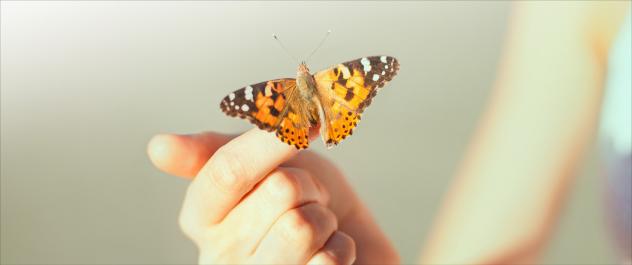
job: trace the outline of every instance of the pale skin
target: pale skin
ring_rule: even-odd
[[[185,197],[179,220],[182,231],[198,245],[200,264],[345,264],[358,263],[393,264],[398,262],[397,253],[345,180],[343,175],[332,163],[310,151],[298,151],[293,147],[279,141],[273,134],[255,128],[239,136],[232,136],[215,133],[207,133],[192,135],[157,135],[149,142],[148,153],[154,165],[167,173],[192,180]]]
[[[630,1],[610,2],[559,2],[549,3],[525,1],[517,3],[511,17],[509,35],[491,100],[464,160],[448,192],[428,239],[420,262],[427,264],[533,264],[538,262],[538,255],[550,236],[574,176],[574,171],[595,132],[602,98],[608,51],[630,6]]]
[[[482,118],[481,124],[449,190],[422,253],[421,264],[536,264],[539,252],[549,237],[573,177],[573,171],[594,134],[600,107],[608,50],[631,3],[623,1],[608,3],[587,2],[577,3],[560,2],[543,5],[538,2],[520,2],[512,16],[509,36],[490,104]],[[148,152],[153,164],[167,173],[192,180],[185,197],[179,220],[182,231],[198,245],[200,263],[299,264],[392,264],[400,262],[397,253],[338,169],[329,161],[310,151],[301,151],[280,142],[273,134],[254,129],[239,136],[206,133],[191,135],[157,135],[150,141]]]

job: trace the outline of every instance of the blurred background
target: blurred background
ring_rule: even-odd
[[[144,149],[151,136],[162,132],[189,133],[211,130],[235,134],[253,127],[246,122],[225,116],[219,109],[220,98],[240,87],[272,78],[295,76],[297,66],[275,43],[270,34],[277,33],[291,52],[300,58],[310,52],[329,28],[334,33],[309,63],[313,71],[363,56],[385,54],[399,58],[402,70],[392,83],[377,97],[354,135],[337,148],[327,151],[319,141],[311,148],[335,161],[348,175],[350,181],[408,264],[415,261],[446,188],[468,142],[492,86],[511,5],[505,2],[461,1],[439,2],[298,2],[276,3],[248,2],[1,2],[1,262],[5,264],[49,263],[114,264],[193,263],[197,260],[195,247],[179,231],[176,220],[188,181],[161,173],[151,166]],[[551,243],[546,247],[544,264],[606,264],[615,262],[606,234],[601,206],[601,184],[593,148],[585,159]]]

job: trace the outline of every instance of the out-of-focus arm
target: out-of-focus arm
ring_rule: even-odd
[[[513,12],[505,51],[491,100],[464,160],[448,192],[425,248],[420,262],[430,264],[505,264],[534,263],[539,251],[549,236],[573,177],[574,170],[595,130],[600,105],[606,62],[607,50],[625,15],[630,9],[629,2],[600,3],[596,2],[527,2],[516,4]]]

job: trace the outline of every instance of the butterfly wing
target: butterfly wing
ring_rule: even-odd
[[[399,63],[394,57],[386,56],[372,56],[346,62],[318,72],[313,76],[317,84],[319,95],[323,109],[323,114],[321,118],[321,135],[328,148],[336,145],[353,133],[353,131],[360,119],[360,115],[371,103],[373,98],[381,88],[395,76],[399,69]]]
[[[223,112],[230,116],[246,119],[261,129],[268,131],[275,131],[283,119],[282,114],[283,114],[287,104],[286,92],[292,90],[296,87],[296,83],[295,79],[286,78],[282,79],[272,80],[251,85],[237,90],[229,94],[221,101],[220,106]]]
[[[246,119],[262,130],[271,131],[276,131],[276,136],[282,141],[299,149],[304,149],[308,147],[308,136],[309,128],[300,125],[301,117],[292,109],[288,103],[296,88],[296,83],[295,79],[285,78],[258,83],[237,90],[225,97],[220,104],[222,111],[230,116]]]
[[[290,109],[287,114],[282,120],[276,132],[276,136],[283,142],[293,146],[298,149],[304,149],[308,148],[309,144],[308,136],[309,134],[309,127],[301,126],[299,120],[298,114]]]

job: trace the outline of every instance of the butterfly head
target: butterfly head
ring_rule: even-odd
[[[303,61],[299,64],[297,73],[300,75],[303,74],[309,75],[310,73],[309,69],[305,61]]]

